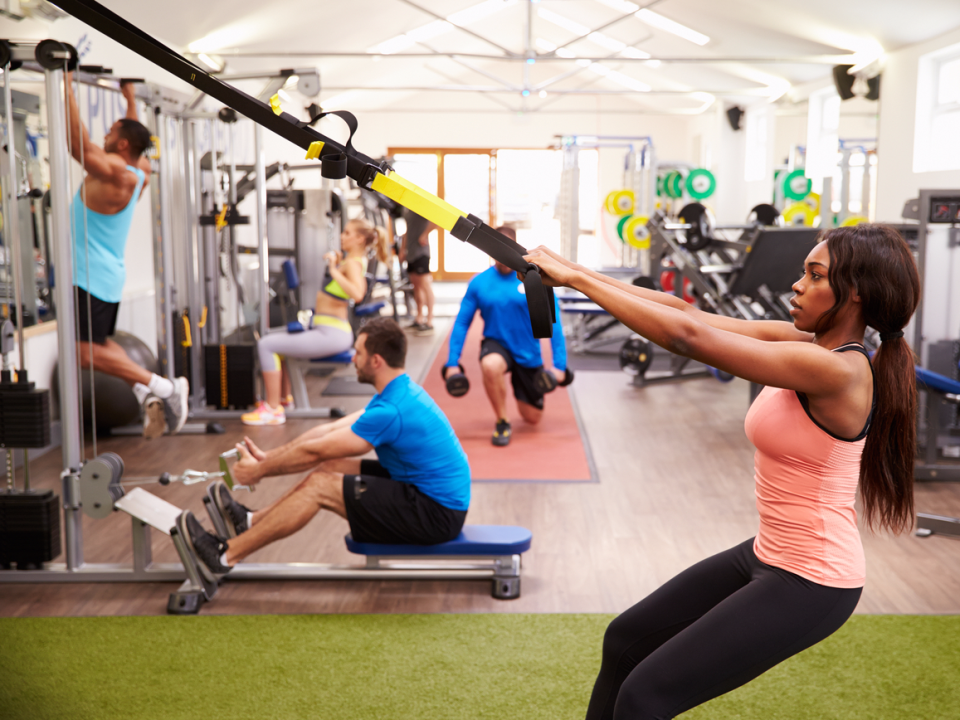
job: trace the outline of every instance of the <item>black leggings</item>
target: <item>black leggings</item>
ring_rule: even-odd
[[[842,626],[856,607],[863,588],[839,589],[816,584],[788,571],[762,563],[755,556],[752,539],[690,567],[611,622],[604,636],[602,663],[587,713],[587,719],[645,720],[671,718],[746,683],[791,656],[823,640]]]

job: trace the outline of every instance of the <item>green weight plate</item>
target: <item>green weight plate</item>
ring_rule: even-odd
[[[617,228],[617,234],[621,242],[626,242],[624,235],[625,230],[624,230],[626,223],[634,216],[630,215],[625,215],[618,221]]]
[[[686,179],[685,184],[687,192],[693,199],[700,200],[706,199],[713,194],[716,188],[716,181],[714,175],[708,170],[699,168],[690,172]]]
[[[782,187],[785,198],[798,201],[804,199],[811,190],[812,186],[812,181],[804,176],[804,169],[797,169],[788,174],[783,181]]]

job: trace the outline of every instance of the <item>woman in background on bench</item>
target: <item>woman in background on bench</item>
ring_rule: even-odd
[[[242,415],[242,422],[247,425],[280,425],[285,423],[285,407],[292,402],[286,368],[281,365],[280,356],[308,359],[331,356],[348,351],[352,346],[354,338],[348,319],[349,302],[361,303],[366,293],[367,254],[374,246],[378,258],[385,263],[388,259],[388,242],[384,228],[376,227],[361,219],[348,221],[341,234],[341,252],[328,252],[324,257],[327,266],[321,289],[317,294],[315,310],[310,327],[302,332],[290,333],[284,328],[271,332],[259,340],[257,347],[266,398],[253,411]],[[285,394],[281,400],[281,387]]]
[[[865,578],[865,562],[854,505],[859,486],[867,526],[902,531],[913,525],[913,469],[916,444],[916,386],[913,356],[902,332],[920,300],[920,279],[910,250],[897,231],[887,226],[865,224],[822,232],[793,288],[792,322],[748,321],[704,313],[675,297],[608,279],[539,248],[526,258],[539,266],[548,282],[581,291],[637,333],[672,351],[765,386],[750,408],[745,421],[746,434],[755,446],[755,483],[760,522],[758,536],[692,566],[615,619],[606,631],[600,670],[587,712],[587,720],[670,718],[744,684],[793,655],[823,640],[842,626],[858,604]],[[879,331],[881,344],[872,361],[862,344],[867,325]]]

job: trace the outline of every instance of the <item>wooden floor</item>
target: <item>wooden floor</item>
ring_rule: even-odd
[[[215,601],[203,607],[203,614],[422,612],[619,612],[692,563],[754,535],[758,522],[753,496],[752,449],[742,430],[748,399],[748,386],[740,380],[724,385],[708,379],[636,389],[624,374],[581,372],[572,386],[599,475],[600,484],[475,484],[468,523],[524,525],[533,531],[534,544],[523,560],[522,597],[511,602],[491,599],[488,582],[238,582],[224,582]],[[960,542],[944,538],[877,535],[863,531],[869,578],[858,613],[960,613]],[[178,584],[0,584],[0,616],[144,615],[165,613],[167,596]],[[99,451],[114,450],[124,457],[127,476],[216,468],[217,455],[245,434],[239,421],[227,421],[227,435],[165,437],[148,443],[138,438],[100,440]],[[345,521],[323,512],[298,534],[264,549],[250,558],[254,562],[355,562],[344,546]],[[118,512],[104,521],[84,517],[85,559],[90,562],[121,562],[130,560],[130,518]],[[917,487],[917,510],[960,516],[960,485],[928,483]],[[147,488],[208,522],[202,505],[203,485]],[[417,379],[438,346],[449,321],[438,321],[434,338],[411,338],[409,371]],[[285,427],[245,429],[262,448],[274,447],[306,430],[314,421],[289,421]],[[52,452],[32,465],[35,484],[59,489],[59,453]],[[263,482],[257,492],[240,500],[255,507],[263,506],[299,479],[290,477]],[[154,532],[154,560],[173,563],[178,559],[168,538]],[[324,398],[353,411],[367,402],[365,397]],[[310,377],[312,392],[318,394],[325,380]]]

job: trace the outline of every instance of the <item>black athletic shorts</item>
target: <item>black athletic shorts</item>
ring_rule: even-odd
[[[481,345],[480,359],[491,353],[500,354],[506,361],[511,377],[511,382],[516,400],[526,403],[542,410],[544,406],[544,394],[539,391],[535,383],[535,377],[541,371],[543,366],[528,368],[517,365],[510,352],[497,341],[490,338],[483,338]]]
[[[424,255],[407,262],[407,269],[408,275],[411,274],[421,275],[430,274],[430,256],[428,255]]]
[[[78,313],[79,337],[82,342],[91,342],[90,333],[92,328],[92,342],[99,344],[104,344],[107,338],[114,334],[116,325],[119,303],[112,303],[103,301],[80,287],[75,287]],[[88,299],[90,312],[88,317]]]
[[[414,485],[390,479],[390,474],[378,461],[363,459],[358,475],[345,474],[343,480],[343,494],[347,517],[353,539],[358,542],[389,544],[433,545],[449,541],[458,536],[464,523],[467,512],[448,508],[423,493]]]

